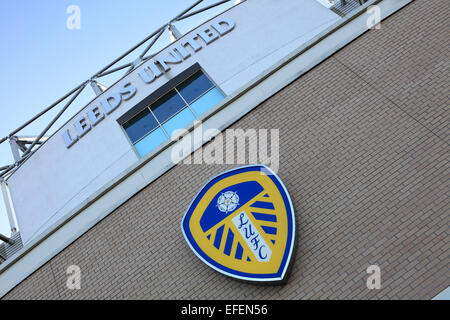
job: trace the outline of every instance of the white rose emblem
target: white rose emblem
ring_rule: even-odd
[[[234,210],[235,210],[239,203],[239,198],[236,192],[231,191],[227,191],[227,192],[221,194],[218,199],[217,204],[218,209],[222,212],[228,213],[233,211]]]

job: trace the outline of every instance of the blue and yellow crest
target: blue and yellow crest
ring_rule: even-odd
[[[211,179],[200,191],[193,200],[181,222],[181,227],[186,240],[192,249],[201,260],[214,269],[229,276],[250,281],[282,281],[287,270],[293,249],[295,234],[295,220],[293,207],[287,191],[278,176],[267,167],[263,165],[250,165],[225,172]]]

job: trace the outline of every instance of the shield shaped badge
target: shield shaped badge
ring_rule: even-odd
[[[257,164],[238,168],[223,173],[210,180],[198,193],[187,210],[181,222],[181,228],[187,242],[196,255],[205,263],[214,269],[222,273],[235,278],[251,281],[282,281],[285,276],[293,250],[295,234],[295,220],[293,207],[288,192],[279,178],[271,169],[266,166]]]

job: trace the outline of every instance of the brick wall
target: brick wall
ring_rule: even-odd
[[[450,3],[446,0],[417,0],[381,23],[381,30],[371,30],[266,101],[231,127],[236,128],[280,128],[280,169],[278,173],[289,191],[296,211],[297,231],[297,245],[291,272],[287,284],[282,286],[249,284],[223,276],[202,263],[188,247],[180,230],[180,221],[191,200],[208,179],[233,166],[178,165],[133,197],[11,291],[5,299],[73,299],[95,298],[196,299],[209,298],[228,299],[307,299],[360,298],[429,299],[450,285],[449,270],[449,168],[448,163],[449,91],[448,82],[450,65],[448,27]],[[365,269],[372,263],[381,267],[382,289],[367,290]],[[81,290],[67,290],[66,285],[66,268],[73,264],[80,266],[82,273]]]

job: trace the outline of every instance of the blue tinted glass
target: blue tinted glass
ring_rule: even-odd
[[[147,108],[136,116],[124,124],[124,128],[128,135],[130,139],[133,143],[138,140],[150,131],[154,129],[158,124],[154,117]]]
[[[162,125],[164,129],[169,136],[172,136],[175,130],[182,128],[183,128],[188,124],[195,120],[195,118],[193,114],[189,109],[190,108],[186,108]]]
[[[172,90],[150,106],[156,117],[160,122],[163,122],[172,116],[178,111],[183,108],[186,104],[176,91]]]
[[[200,71],[199,71],[189,78],[184,82],[177,87],[177,89],[186,101],[190,103],[209,89],[215,85]]]
[[[135,144],[135,147],[139,155],[142,157],[144,156],[154,149],[166,140],[167,140],[167,136],[166,136],[161,128],[158,128],[149,134],[141,140]]]
[[[223,99],[224,97],[220,91],[216,88],[213,88],[190,105],[190,106],[198,116],[200,115],[215,105]]]

